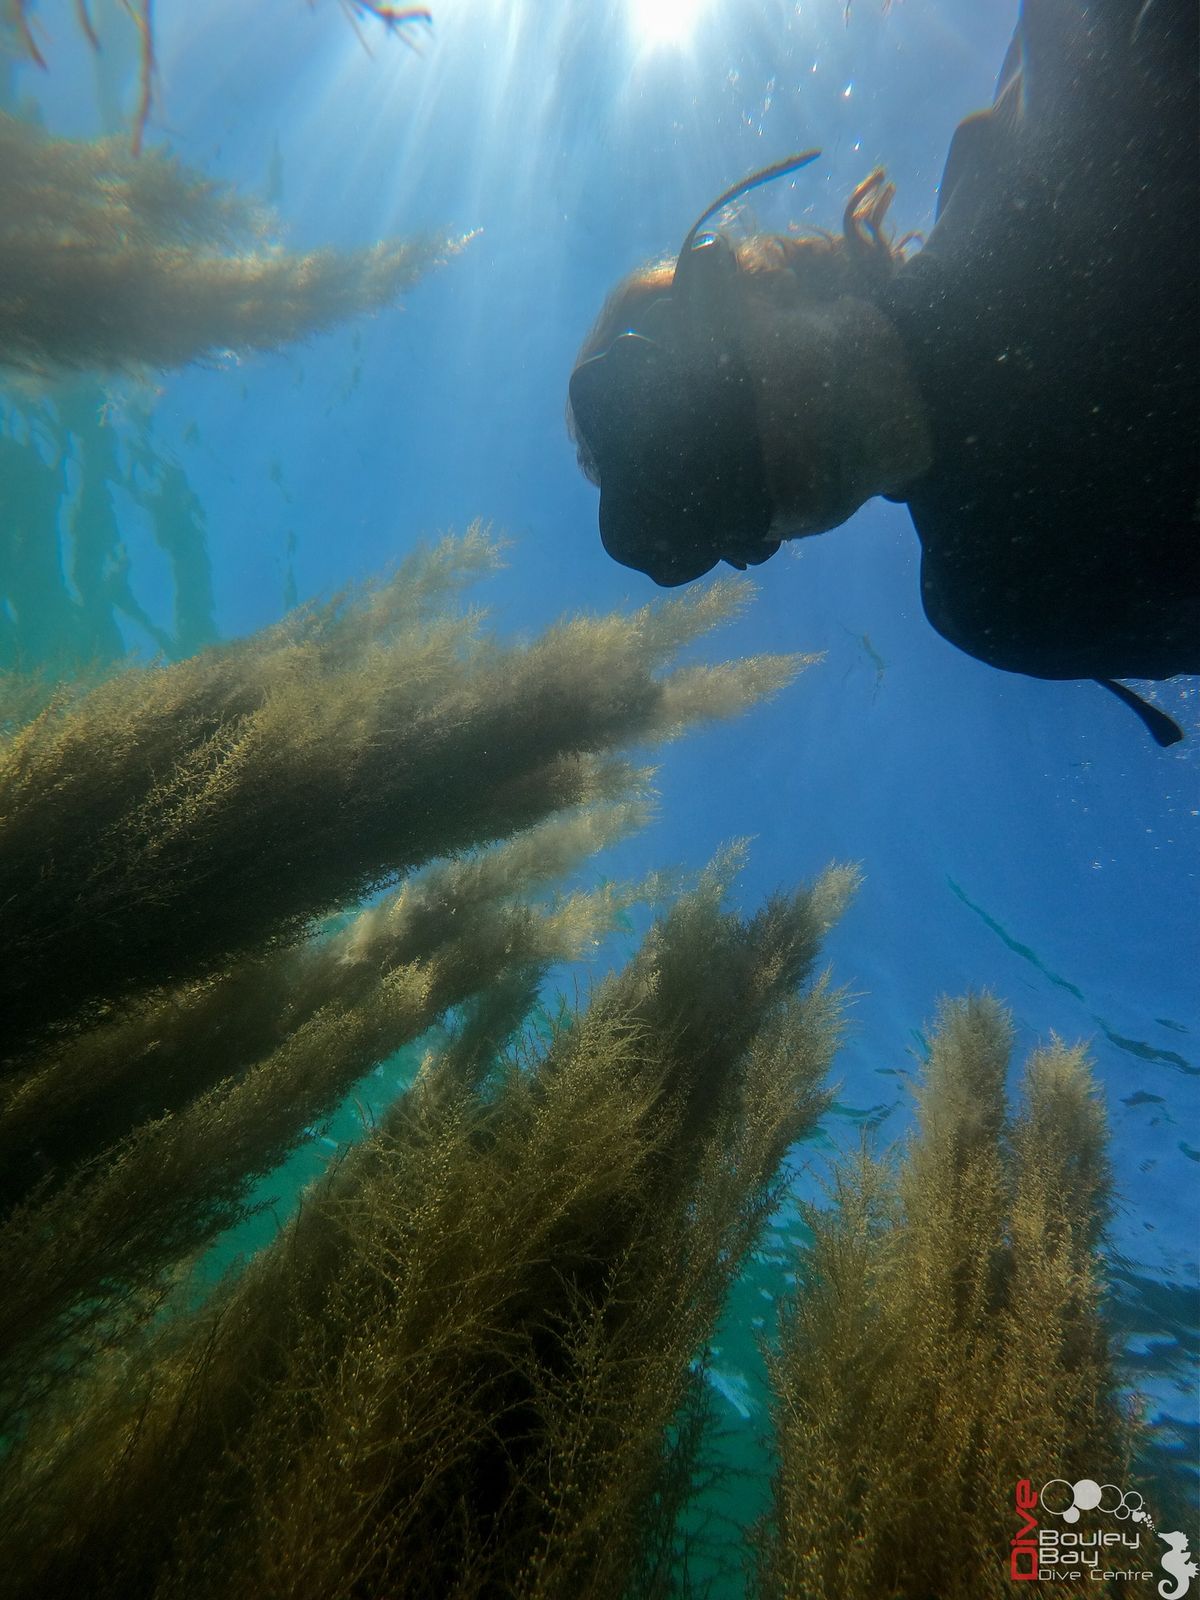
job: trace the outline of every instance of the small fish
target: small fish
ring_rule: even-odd
[[[703,1376],[712,1388],[725,1399],[743,1420],[748,1420],[755,1408],[754,1402],[750,1396],[748,1383],[745,1377],[736,1373],[724,1373],[714,1368],[708,1367],[703,1369]]]
[[[874,668],[875,672],[875,682],[872,697],[872,702],[877,697],[883,682],[887,664],[875,649],[867,633],[856,634],[844,624],[840,624],[845,632],[859,644]]]

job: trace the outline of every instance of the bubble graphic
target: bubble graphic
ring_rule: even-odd
[[[1074,1507],[1081,1511],[1094,1509],[1100,1505],[1103,1495],[1102,1487],[1093,1480],[1083,1479],[1076,1482],[1073,1487]]]
[[[1063,1479],[1048,1480],[1042,1487],[1039,1497],[1042,1508],[1051,1514],[1062,1516],[1072,1507],[1074,1495],[1073,1486]],[[1052,1495],[1048,1492],[1053,1489],[1057,1491]]]

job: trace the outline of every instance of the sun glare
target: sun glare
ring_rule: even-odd
[[[643,46],[671,45],[680,46],[686,43],[707,0],[627,0],[630,26],[638,42]]]

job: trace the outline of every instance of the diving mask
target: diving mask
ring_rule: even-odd
[[[780,546],[768,537],[774,510],[765,477],[752,382],[742,351],[735,281],[738,268],[732,249],[719,234],[698,234],[704,221],[748,189],[799,168],[817,157],[814,150],[759,171],[722,194],[693,224],[679,253],[671,290],[652,303],[636,328],[623,332],[603,352],[578,365],[570,380],[570,400],[577,428],[597,464],[601,495],[599,517],[603,546],[615,560],[649,574],[661,586],[676,586],[701,576],[723,559],[739,569],[767,560]]]

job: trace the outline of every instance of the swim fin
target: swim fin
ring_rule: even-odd
[[[1140,697],[1124,685],[1112,679],[1096,679],[1095,681],[1117,697],[1138,716],[1159,746],[1165,748],[1180,742],[1184,737],[1183,730],[1169,716]]]

